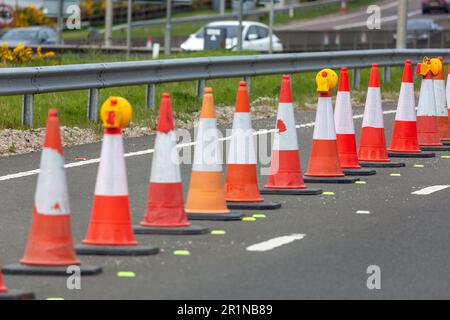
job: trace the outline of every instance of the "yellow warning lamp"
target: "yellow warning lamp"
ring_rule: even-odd
[[[322,93],[328,93],[337,86],[338,82],[338,76],[334,70],[330,69],[321,69],[323,70],[319,71],[316,77],[317,91],[317,92]]]
[[[422,63],[418,63],[416,71],[416,74],[420,75],[425,76],[430,72],[435,76],[441,72],[443,68],[442,61],[438,58],[432,58],[424,57],[423,61]]]
[[[101,108],[100,113],[100,117],[103,124],[105,128],[116,129],[120,129],[128,126],[131,120],[132,114],[132,108],[130,103],[126,99],[121,97],[111,96],[104,102]]]

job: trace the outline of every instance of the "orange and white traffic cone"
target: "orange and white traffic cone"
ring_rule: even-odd
[[[276,125],[277,130],[274,135],[274,139],[271,156],[271,164],[268,179],[264,189],[260,190],[261,194],[276,194],[299,195],[315,195],[323,193],[321,189],[307,188],[303,181],[297,135],[293,105],[292,96],[291,84],[289,75],[283,75],[278,107]]]
[[[360,139],[360,143],[358,153],[358,158],[362,167],[402,167],[406,164],[402,162],[392,162],[388,157],[386,146],[386,142],[382,109],[381,92],[379,78],[378,65],[373,63],[371,71],[368,90],[366,100]]]
[[[19,264],[4,266],[3,270],[4,274],[66,275],[67,266],[80,265],[73,246],[69,202],[64,164],[64,158],[60,135],[60,130],[57,109],[49,109],[48,114],[45,139],[41,156],[41,161],[34,202],[32,221],[28,242],[24,255]],[[94,266],[80,266],[80,271],[85,274],[95,274],[101,272],[101,268]]]
[[[441,141],[438,122],[438,110],[436,100],[433,78],[439,74],[443,68],[442,63],[438,58],[429,58],[425,57],[422,64],[420,62],[417,66],[416,73],[422,76],[422,80],[417,111],[417,118],[418,140],[420,148],[426,151],[446,151],[450,150],[450,146],[444,146]]]
[[[90,223],[85,238],[80,245],[76,246],[76,253],[90,255],[146,255],[158,253],[160,249],[150,246],[139,246],[134,236],[131,223],[131,217],[127,179],[123,147],[122,128],[128,125],[131,119],[131,105],[122,97],[110,97],[103,105],[100,111],[101,118],[105,129],[96,184]]]
[[[0,270],[0,300],[27,300],[34,299],[35,297],[34,293],[32,292],[14,289],[10,289],[4,285],[2,277],[2,273]]]
[[[433,79],[433,83],[436,102],[437,114],[438,129],[440,136],[440,141],[450,141],[450,129],[448,113],[446,98],[446,88],[445,81],[444,68],[442,67],[440,71]],[[443,57],[438,57],[442,64],[443,62]]]
[[[450,122],[450,63],[448,66],[448,72],[446,88],[446,97],[448,114],[449,124]],[[450,145],[450,141],[443,141],[441,142],[445,145]]]
[[[353,183],[359,179],[346,177],[342,171],[340,164],[338,152],[332,102],[332,91],[336,86],[338,82],[338,76],[332,69],[323,69],[316,75],[317,91],[319,95],[314,130],[310,156],[308,166],[304,180],[305,182],[328,183]]]
[[[224,189],[224,179],[222,173],[222,157],[219,144],[213,93],[211,88],[207,86],[204,90],[202,106],[196,139],[193,164],[189,190],[185,209],[190,220],[240,220],[243,214],[237,213],[231,213],[227,206]]]
[[[233,209],[276,209],[281,207],[281,203],[271,202],[265,202],[261,196],[259,191],[257,177],[257,164],[250,113],[249,99],[245,81],[240,81],[238,89],[232,131],[231,139],[228,152],[225,191],[225,198],[228,202],[228,208]]]
[[[148,199],[146,212],[139,226],[134,227],[135,233],[140,234],[201,234],[205,233],[209,230],[204,227],[192,226],[189,222],[184,207],[183,191],[176,142],[177,138],[174,129],[174,124],[170,96],[168,93],[163,93],[162,98],[158,121],[151,171],[150,180],[148,186]]]
[[[414,88],[413,73],[412,65],[410,60],[406,60],[403,75],[399,98],[396,113],[394,125],[390,147],[388,149],[388,157],[415,158],[428,158],[436,156],[435,154],[421,151],[418,144],[417,131]]]
[[[340,13],[347,13],[347,5],[346,0],[341,0],[340,7]]]
[[[355,131],[354,126],[352,108],[350,89],[347,68],[341,68],[339,83],[334,114],[334,119],[336,131],[336,135],[340,165],[344,174],[349,175],[362,176],[372,175],[376,174],[376,171],[372,169],[361,169],[357,156]]]

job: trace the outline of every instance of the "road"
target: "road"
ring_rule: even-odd
[[[327,18],[322,17],[305,21],[293,22],[275,27],[276,30],[299,30],[303,31],[312,30],[348,30],[358,28],[365,28],[367,19],[371,14],[366,13],[367,7],[365,7],[345,14],[336,14],[325,17]],[[421,0],[408,0],[408,17],[411,19],[430,19],[435,21],[445,27],[450,27],[450,22],[449,15],[436,13],[423,15],[421,11]],[[381,30],[395,26],[397,19],[397,1],[374,1],[374,4],[379,4],[381,11]]]
[[[431,159],[406,159],[407,167],[394,169],[378,169],[377,175],[364,178],[365,184],[343,185],[314,185],[335,193],[335,196],[266,196],[267,200],[281,201],[283,209],[263,212],[267,217],[251,221],[219,222],[194,222],[218,230],[226,230],[226,235],[174,236],[138,236],[139,243],[157,245],[163,250],[160,254],[146,257],[80,257],[83,263],[102,265],[105,272],[98,276],[82,278],[82,290],[67,290],[65,278],[4,276],[9,287],[33,289],[39,299],[58,297],[66,299],[319,299],[327,298],[350,299],[450,298],[450,280],[448,274],[450,259],[448,248],[450,241],[449,188],[426,195],[414,195],[410,193],[429,186],[448,184],[450,180],[450,160],[439,157]],[[16,262],[22,257],[27,238],[37,175],[25,173],[39,167],[39,152],[0,159],[0,191],[2,202],[2,213],[0,219],[0,257],[3,264]],[[98,164],[94,163],[67,168],[74,238],[76,243],[83,239],[89,220],[89,215]],[[151,152],[127,157],[128,177],[134,222],[139,222],[145,209],[147,184],[150,168]],[[73,163],[76,156],[97,159],[100,153],[100,143],[65,148],[66,163]],[[300,238],[267,251],[247,251],[247,247],[272,239],[293,234]],[[303,168],[306,169],[313,127],[308,126],[298,129]],[[126,153],[153,148],[153,136],[126,140]],[[366,285],[367,267],[377,265],[381,271],[381,290],[369,290]],[[296,113],[298,124],[310,123],[315,120],[313,110]],[[274,118],[254,121],[255,130],[273,128]],[[390,137],[394,114],[388,112],[385,116],[386,136]],[[190,165],[182,165],[183,184],[186,191],[190,174]],[[117,278],[118,271],[134,271],[136,278]],[[189,249],[191,256],[175,256],[173,250]],[[395,110],[395,103],[385,103],[384,110]],[[362,120],[358,118],[354,121],[359,132]],[[355,108],[355,115],[363,113],[362,108]],[[370,211],[370,214],[356,214],[359,210]],[[423,164],[424,168],[416,168],[413,164]],[[402,173],[394,177],[389,173]],[[264,184],[264,178],[260,178],[259,183]]]

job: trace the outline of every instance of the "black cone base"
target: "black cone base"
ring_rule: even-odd
[[[344,169],[342,170],[345,175],[352,176],[369,176],[374,175],[376,174],[376,170],[370,169]]]
[[[435,157],[435,153],[425,152],[414,153],[402,152],[388,152],[388,156],[390,157],[397,158],[431,158]]]
[[[133,228],[135,234],[149,234],[172,235],[195,235],[204,234],[209,232],[209,228],[201,226],[192,225],[184,227],[156,227],[150,226],[134,225]]]
[[[420,149],[424,151],[450,151],[450,145],[445,145],[441,146],[420,146]]]
[[[71,273],[67,273],[67,268],[70,266],[39,266],[19,264],[13,264],[9,265],[5,265],[2,269],[3,274],[16,275],[37,275],[60,276],[67,276]],[[80,265],[80,269],[81,275],[94,275],[98,274],[102,272],[102,268],[98,266]]]
[[[268,188],[259,189],[261,194],[278,195],[319,195],[323,193],[322,189],[313,188],[293,189],[278,189]]]
[[[359,178],[347,177],[316,177],[304,176],[304,182],[309,183],[315,183],[336,184],[350,184],[354,183],[359,180]]]
[[[187,215],[189,220],[203,220],[224,221],[240,221],[244,214],[240,213],[236,213],[230,212],[232,213],[222,214],[215,214],[195,213],[188,213]]]
[[[244,210],[273,210],[281,208],[281,203],[275,202],[227,202],[227,206],[229,209]]]
[[[110,246],[88,245],[81,244],[75,246],[76,253],[82,255],[98,255],[121,256],[140,256],[156,254],[159,252],[159,248],[151,246]]]
[[[403,162],[360,162],[360,164],[362,167],[383,168],[392,168],[405,167],[405,163]]]
[[[35,296],[33,292],[20,290],[16,289],[11,289],[6,292],[0,293],[0,300],[30,300],[35,299]]]

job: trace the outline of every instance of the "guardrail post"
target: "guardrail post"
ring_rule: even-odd
[[[248,93],[250,93],[251,89],[251,78],[250,76],[246,76],[245,75],[244,80],[246,83]]]
[[[146,107],[148,108],[155,109],[156,88],[156,85],[153,83],[146,85],[146,93],[145,97],[146,101]]]
[[[98,120],[98,116],[99,108],[98,110],[99,93],[99,89],[97,88],[90,88],[88,92],[88,103],[87,116],[89,120],[93,121],[97,121]]]
[[[389,83],[391,80],[391,68],[390,66],[386,66],[384,67],[383,78],[383,82],[385,83]]]
[[[360,69],[356,68],[354,69],[353,70],[353,88],[358,89],[360,88],[360,79],[361,81]]]
[[[206,80],[202,79],[201,80],[197,80],[196,93],[198,99],[202,99],[203,97],[204,89],[206,85]]]
[[[27,94],[22,96],[22,125],[25,126],[33,127],[34,121],[34,95],[31,94]]]

